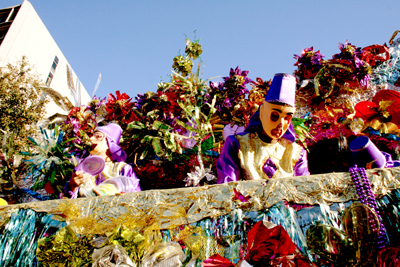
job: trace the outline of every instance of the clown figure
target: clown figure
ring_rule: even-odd
[[[230,136],[227,138],[217,163],[217,168],[218,176],[217,183],[223,183],[241,180],[261,180],[273,178],[281,178],[285,177],[309,175],[307,156],[306,150],[294,142],[295,136],[292,122],[292,118],[295,112],[295,98],[296,80],[292,75],[286,74],[276,74],[264,101],[257,112],[250,119],[249,125],[243,133]]]
[[[102,158],[105,164],[104,168],[99,174],[94,176],[86,172],[79,170],[78,165],[69,182],[64,189],[64,196],[70,198],[75,198],[79,196],[86,197],[101,195],[114,195],[118,193],[126,193],[138,191],[141,191],[139,180],[133,170],[131,165],[125,163],[127,156],[123,149],[118,145],[122,134],[122,130],[120,126],[114,123],[112,123],[105,126],[98,127],[93,135],[90,139],[92,145],[87,158],[92,157]]]

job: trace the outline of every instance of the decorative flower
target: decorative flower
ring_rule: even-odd
[[[156,103],[158,98],[158,94],[150,91],[149,91],[144,94],[145,95],[139,94],[134,98],[136,99],[135,106],[137,109],[141,110],[147,106],[154,106],[154,103]]]
[[[96,120],[96,116],[89,107],[81,106],[83,107],[76,107],[71,110],[66,119],[62,128],[64,135],[64,140],[73,140],[73,142],[70,141],[65,144],[70,145],[74,148],[71,148],[71,152],[75,152],[81,154],[85,150],[91,145],[89,138],[89,135],[94,133],[95,130],[98,125]]]
[[[294,66],[298,66],[298,70],[295,71],[295,75],[301,80],[314,78],[315,76],[321,68],[323,64],[323,59],[324,55],[321,54],[319,50],[315,52],[312,47],[308,48],[305,48],[302,53],[301,55],[294,55],[294,58],[298,60],[297,61],[294,65]]]
[[[312,123],[309,128],[310,128],[309,135],[313,137],[305,139],[305,144],[309,147],[316,143],[325,139],[338,139],[342,137],[348,137],[354,135],[352,131],[348,126],[347,121],[343,120],[342,122],[341,118],[345,118],[348,114],[342,110],[336,110],[328,109],[325,111],[320,111],[313,114],[312,119]]]
[[[196,40],[193,42],[192,43],[188,37],[186,40],[186,47],[185,52],[188,56],[188,57],[193,59],[194,60],[198,58],[202,53],[203,52],[201,46],[201,44]]]
[[[249,232],[247,237],[248,247],[248,251],[245,260],[252,265],[261,266],[270,266],[270,261],[277,258],[284,256],[291,255],[295,252],[296,248],[286,231],[285,231],[281,225],[275,225],[268,222],[269,227],[268,228],[265,226],[263,221],[258,221]]]
[[[200,186],[200,182],[205,178],[209,182],[216,179],[215,175],[212,173],[211,168],[204,168],[203,166],[199,167],[200,166],[195,166],[195,170],[190,173],[188,173],[188,176],[183,180],[186,182],[186,186]]]
[[[111,92],[108,96],[107,102],[105,106],[107,113],[106,119],[110,121],[118,121],[122,124],[126,124],[138,118],[136,116],[133,112],[132,109],[135,104],[131,102],[132,98],[125,93],[121,94],[120,91],[116,91],[116,98]]]
[[[107,114],[107,112],[105,108],[106,98],[103,98],[103,99],[96,96],[94,96],[92,100],[88,103],[89,108],[93,113],[95,117],[97,122],[99,122],[103,120]]]
[[[361,87],[366,87],[369,81],[371,72],[371,68],[369,64],[362,60],[363,53],[361,47],[356,47],[350,43],[349,44],[346,40],[345,44],[339,43],[339,48],[341,51],[341,53],[333,55],[333,59],[339,60],[343,64],[342,60],[346,60],[352,62],[353,68],[352,72],[353,76],[346,79],[351,80],[357,79]]]
[[[271,79],[267,81],[263,81],[263,79],[257,77],[256,80],[251,82],[252,89],[250,90],[249,97],[249,102],[258,109],[258,106],[262,104],[268,91],[272,81]]]
[[[225,122],[230,122],[236,117],[237,121],[244,123],[248,119],[249,115],[251,116],[254,111],[252,111],[252,107],[247,104],[248,100],[244,99],[247,93],[248,95],[249,91],[245,86],[253,81],[247,76],[249,71],[241,71],[238,66],[235,70],[233,69],[230,70],[230,76],[226,77],[223,77],[224,83],[217,83],[210,82],[210,88],[206,98],[205,99],[209,104],[215,97],[216,101],[215,106],[217,110],[217,113],[221,120]],[[235,116],[231,116],[236,112]]]
[[[173,62],[172,68],[179,73],[181,73],[183,77],[189,76],[187,75],[190,73],[191,73],[193,66],[193,62],[187,57],[183,57],[182,55],[178,55],[180,56],[177,56],[173,59],[174,63]]]
[[[341,52],[342,53],[336,54],[332,57],[335,59],[346,59],[351,60],[355,57],[360,57],[362,53],[361,49],[360,47],[356,47],[350,43],[346,41],[344,44],[340,43],[338,45]]]

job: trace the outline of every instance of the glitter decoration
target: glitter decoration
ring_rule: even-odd
[[[395,85],[400,77],[400,38],[393,41],[389,48],[390,59],[384,62],[380,65],[375,67],[371,76],[371,83],[379,85],[384,84],[388,84]]]
[[[28,209],[22,209],[14,213],[13,213],[9,221],[5,226],[0,237],[0,261],[0,266],[33,266],[36,261],[36,253],[37,243],[40,238],[47,235],[64,226],[65,222],[53,220],[53,215],[44,213],[36,213],[35,211]]]

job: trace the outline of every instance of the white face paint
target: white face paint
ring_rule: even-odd
[[[271,103],[264,101],[260,108],[260,118],[262,125],[263,129],[263,133],[273,139],[279,139],[285,134],[289,127],[293,116],[295,112],[295,108],[289,106],[276,104]]]
[[[105,134],[99,131],[98,131],[94,133],[94,134],[90,139],[92,145],[90,153],[92,155],[96,155],[100,154],[103,150],[108,148],[108,146]]]

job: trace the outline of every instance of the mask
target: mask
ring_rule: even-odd
[[[97,155],[101,153],[105,148],[108,148],[106,141],[102,141],[101,144],[97,144],[95,148],[92,150],[90,152],[91,155]]]
[[[91,155],[96,155],[100,154],[103,150],[108,148],[108,146],[105,134],[100,132],[96,132],[90,139],[92,144],[92,149],[90,152]]]
[[[288,129],[290,125],[293,116],[295,112],[295,108],[288,106],[276,104],[271,103],[264,101],[260,109],[260,118],[262,125],[263,129],[263,133],[267,135],[273,139],[278,139],[282,137]]]

